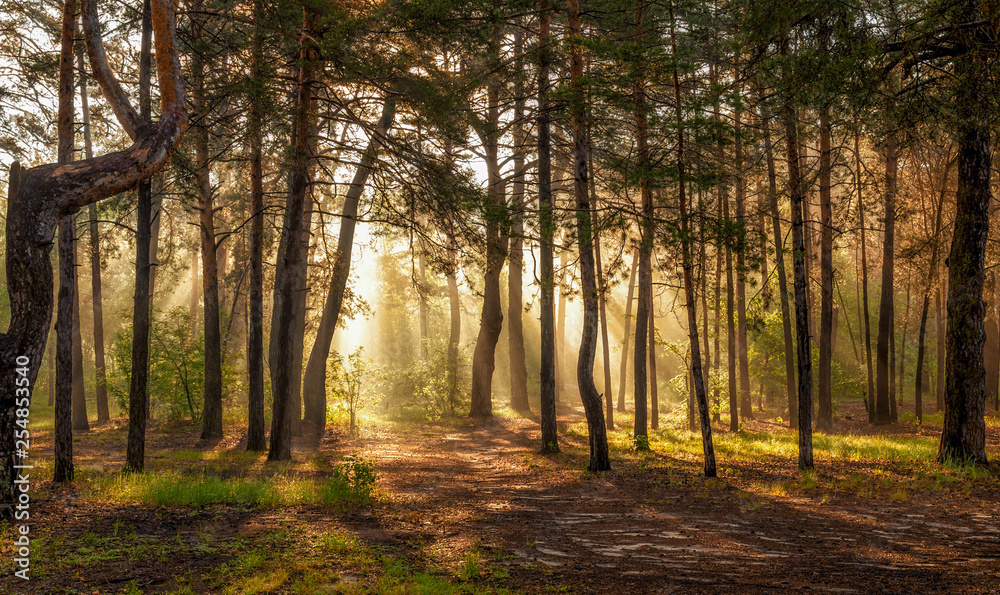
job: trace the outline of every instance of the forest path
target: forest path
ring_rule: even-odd
[[[407,529],[430,537],[435,549],[461,551],[477,540],[504,560],[523,589],[541,592],[552,576],[578,593],[763,592],[802,590],[835,593],[1000,592],[1000,506],[964,497],[914,498],[899,502],[818,493],[809,497],[769,493],[751,469],[727,481],[705,480],[688,468],[648,467],[636,458],[613,461],[614,471],[597,476],[584,472],[586,460],[565,454],[546,457],[535,454],[539,437],[535,419],[496,419],[481,424],[448,430],[381,437],[365,443],[364,451],[377,460],[392,503],[388,508]]]

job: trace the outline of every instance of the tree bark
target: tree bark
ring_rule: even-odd
[[[675,108],[675,117],[678,131],[677,160],[679,199],[681,220],[682,262],[688,318],[688,329],[691,354],[691,375],[698,404],[703,446],[705,477],[716,477],[716,463],[712,439],[706,388],[703,378],[698,335],[696,305],[690,246],[691,236],[685,185],[685,156],[684,133],[678,70],[675,65],[673,73]],[[677,48],[675,32],[674,8],[672,1],[669,5],[672,54],[677,55]]]
[[[525,189],[525,145],[527,137],[524,127],[525,92],[522,74],[524,67],[523,61],[524,49],[523,30],[519,22],[513,32],[516,69],[514,95],[513,180],[511,198],[511,213],[512,227],[510,237],[508,281],[508,348],[510,364],[511,408],[517,411],[530,411],[528,396],[526,359],[524,345],[522,316],[524,307],[522,282],[523,268],[523,252]]]
[[[639,65],[633,87],[638,177],[641,204],[638,285],[638,300],[636,312],[635,351],[633,359],[634,375],[634,439],[637,450],[648,450],[647,389],[647,336],[652,303],[652,281],[651,258],[654,240],[653,201],[649,176],[650,154],[648,145],[646,83],[642,69],[643,65]],[[636,4],[633,27],[637,38],[646,38],[642,32],[645,7],[645,1],[641,0]]]
[[[818,408],[816,424],[818,430],[830,432],[833,428],[832,373],[834,321],[834,302],[833,285],[834,281],[833,258],[833,228],[831,198],[831,135],[830,110],[828,105],[822,105],[820,112],[820,158],[819,187],[821,240],[820,253],[821,291],[818,381]]]
[[[736,181],[736,222],[740,230],[736,240],[736,285],[737,323],[736,347],[739,365],[739,398],[740,418],[752,420],[753,416],[750,394],[750,383],[747,330],[746,286],[746,270],[745,257],[747,249],[746,185],[743,169],[742,112],[738,110],[734,114],[734,124]]]
[[[550,119],[548,99],[551,43],[550,28],[550,0],[540,0],[539,21],[538,108],[537,142],[538,146],[538,189],[540,248],[540,353],[540,417],[542,453],[559,453],[556,419],[555,394],[554,311],[554,277],[553,240],[555,228],[551,187],[551,152]]]
[[[207,105],[205,94],[205,58],[198,50],[192,56],[192,106],[201,121],[200,125],[193,130],[195,150],[195,176],[197,181],[200,237],[202,261],[203,315],[204,331],[204,406],[202,412],[202,428],[201,439],[222,438],[222,383],[221,360],[221,332],[219,314],[219,292],[213,196],[210,174]],[[194,17],[191,22],[192,35],[195,40],[202,40],[204,23],[202,12],[203,0],[197,0],[192,6]],[[148,235],[144,249],[148,257]]]
[[[959,141],[958,180],[953,238],[948,260],[948,284],[945,413],[938,460],[986,464],[985,431],[986,386],[983,359],[985,305],[982,298],[985,274],[985,256],[989,225],[991,155],[990,118],[991,95],[986,92],[988,77],[987,54],[993,43],[986,24],[980,23],[961,35],[968,51],[955,59],[957,137]],[[967,0],[955,23],[979,23],[981,18],[980,3],[976,0]]]
[[[581,34],[579,0],[569,0],[567,5],[571,58],[571,88],[573,96],[571,103],[574,155],[574,190],[576,198],[576,216],[580,259],[581,287],[584,306],[584,316],[580,348],[577,365],[577,380],[587,420],[590,450],[588,470],[593,472],[610,470],[611,466],[601,397],[594,383],[593,370],[595,361],[598,331],[598,293],[594,257],[591,205],[589,200],[587,138],[585,124],[585,95],[583,87],[583,63],[582,48],[577,40]]]
[[[56,325],[56,392],[54,418],[54,482],[71,482],[74,477],[74,470],[72,441],[74,426],[72,417],[73,409],[73,309],[76,291],[75,274],[74,224],[75,208],[62,214],[58,224],[59,283]],[[65,0],[63,8],[58,96],[58,163],[64,165],[73,162],[74,144],[73,120],[74,116],[73,87],[74,78],[73,61],[73,39],[75,27],[76,0]],[[8,283],[15,280],[8,269]],[[8,244],[8,258],[14,257]],[[15,329],[13,316],[10,328]],[[11,180],[16,177],[12,167]],[[15,435],[11,432],[11,441]]]
[[[782,108],[786,140],[786,155],[792,219],[794,278],[796,321],[798,376],[798,400],[799,468],[804,470],[813,468],[812,427],[811,423],[812,407],[812,375],[810,351],[809,316],[806,292],[807,279],[805,257],[805,238],[802,211],[803,197],[800,184],[799,151],[796,126],[797,121],[791,97],[786,96]],[[789,55],[788,40],[786,35],[782,40],[780,50],[783,58]]]
[[[262,148],[264,109],[262,102],[265,85],[263,55],[263,3],[258,0],[254,2],[254,25],[252,41],[251,85],[253,89],[249,119],[251,201],[249,316],[247,343],[248,390],[248,416],[247,451],[265,451],[263,328],[263,276],[264,202]]]
[[[879,329],[876,358],[876,380],[875,425],[885,425],[891,423],[890,382],[890,337],[894,314],[894,253],[895,197],[897,185],[897,171],[898,163],[896,133],[891,131],[886,140],[885,153],[886,164],[885,181],[885,214],[884,249],[882,271],[879,323]]]
[[[316,32],[312,30],[317,20],[317,15],[304,8],[300,50],[299,81],[295,112],[295,131],[292,169],[286,206],[286,225],[283,230],[285,248],[282,265],[286,272],[293,271],[306,257],[301,240],[304,207],[309,184],[309,169],[312,156],[311,132],[314,113],[313,85],[318,53]],[[294,346],[294,298],[298,283],[294,274],[280,275],[276,293],[275,313],[271,316],[277,318],[276,331],[273,335],[272,367],[273,407],[268,461],[289,460],[291,455],[292,422],[294,397],[293,368]]]
[[[495,79],[487,87],[487,121],[483,130],[478,131],[485,153],[488,176],[487,200],[484,211],[486,234],[485,250],[486,262],[484,274],[484,293],[479,332],[473,356],[470,417],[492,417],[492,381],[495,368],[495,352],[503,324],[503,316],[500,292],[500,278],[505,258],[506,240],[501,229],[502,211],[505,207],[505,188],[499,162],[500,119],[499,92],[499,83]]]
[[[132,472],[142,472],[144,468],[144,454],[146,423],[148,416],[149,399],[148,386],[150,327],[150,242],[151,186],[148,180],[139,183],[137,197],[135,286],[133,300],[133,322],[132,363],[129,394],[129,427],[126,451],[126,470]],[[141,117],[148,121],[151,117],[150,90],[151,82],[151,41],[152,25],[148,1],[143,6],[139,80]]]
[[[73,266],[71,271],[73,288],[72,313],[72,423],[74,431],[90,431],[87,415],[86,395],[84,378],[79,296],[79,277],[76,272],[78,256],[76,232],[78,228],[78,212],[72,216]]]

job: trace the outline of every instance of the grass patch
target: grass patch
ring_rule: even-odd
[[[339,509],[347,509],[371,504],[375,498],[377,475],[373,464],[362,459],[349,457],[334,465],[328,476],[320,479],[302,478],[279,474],[268,478],[222,477],[217,470],[204,470],[196,474],[186,474],[173,470],[168,470],[138,474],[95,474],[89,478],[88,497],[99,501],[169,506],[196,507],[215,505],[230,505],[254,508],[273,508],[291,505],[321,505]]]

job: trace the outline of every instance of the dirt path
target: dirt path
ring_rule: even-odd
[[[1000,508],[971,500],[916,498],[909,502],[888,502],[845,496],[823,503],[820,498],[783,496],[764,499],[743,489],[751,480],[712,483],[696,476],[657,478],[660,469],[635,470],[628,462],[597,478],[581,473],[584,462],[557,458],[551,462],[534,455],[535,424],[529,420],[498,420],[488,424],[432,435],[367,442],[365,451],[379,461],[385,487],[392,493],[399,524],[432,537],[438,548],[462,550],[474,539],[514,557],[507,559],[517,583],[530,592],[556,582],[580,593],[763,592],[802,590],[836,593],[1000,592]]]

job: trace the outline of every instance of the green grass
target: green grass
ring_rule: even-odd
[[[367,505],[374,502],[377,476],[371,463],[348,456],[342,463],[334,464],[328,476],[320,478],[302,478],[286,474],[276,474],[266,478],[224,477],[219,470],[204,469],[197,473],[183,473],[172,468],[139,474],[108,474],[97,472],[90,474],[85,483],[86,497],[96,500],[107,502],[189,507],[200,507],[212,505],[234,505],[255,508],[274,508],[293,505],[322,505],[339,509]]]

